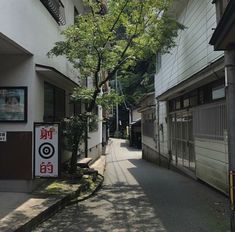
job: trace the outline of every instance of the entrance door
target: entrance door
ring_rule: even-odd
[[[190,111],[183,111],[179,112],[171,113],[170,118],[170,142],[172,157],[172,162],[177,165],[180,166],[184,167],[193,171],[195,170],[195,155],[194,151],[193,130],[193,123],[192,112]]]

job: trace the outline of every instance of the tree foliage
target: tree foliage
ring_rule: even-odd
[[[155,91],[154,90],[154,75],[156,71],[156,59],[155,55],[151,55],[150,57],[138,61],[135,66],[130,67],[126,70],[122,71],[119,75],[118,79],[120,82],[123,94],[124,94],[126,103],[129,107],[134,107],[138,104],[140,99],[147,93]]]
[[[95,102],[100,93],[102,86],[113,77],[117,70],[129,68],[136,65],[139,60],[143,60],[153,55],[158,51],[162,53],[167,52],[171,47],[175,45],[174,39],[177,35],[178,30],[185,28],[166,14],[171,1],[167,0],[107,0],[107,10],[105,14],[101,14],[102,10],[103,4],[96,1],[86,0],[85,2],[89,10],[84,14],[78,16],[74,25],[70,26],[62,32],[65,40],[57,42],[49,54],[58,56],[61,55],[65,56],[74,66],[80,70],[81,78],[91,77],[94,81],[94,87],[92,95],[92,100],[86,110],[91,111],[95,104]],[[108,75],[102,77],[100,73],[105,70]]]
[[[85,14],[76,17],[75,24],[70,26],[62,32],[64,40],[56,42],[55,46],[49,51],[49,56],[65,56],[80,72],[80,78],[92,78],[94,85],[94,89],[88,89],[84,87],[76,88],[72,96],[72,101],[82,101],[87,104],[86,111],[91,112],[97,103],[103,106],[110,106],[113,102],[121,99],[114,93],[104,94],[102,89],[106,82],[112,79],[117,71],[124,70],[130,73],[134,71],[133,67],[138,67],[138,62],[147,60],[154,55],[157,51],[162,53],[166,52],[175,45],[174,39],[177,35],[179,29],[183,29],[184,27],[166,14],[167,11],[170,6],[170,0],[107,0],[107,5],[104,5],[104,1],[84,0],[88,10]],[[88,127],[79,124],[79,118],[75,118],[67,125],[79,128],[85,128],[84,133],[77,134],[76,131],[70,128],[72,142],[74,147],[74,151],[72,155],[72,167],[76,166],[76,148],[83,135],[86,137]]]

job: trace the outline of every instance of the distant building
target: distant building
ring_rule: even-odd
[[[27,0],[1,0],[0,5],[0,77],[0,137],[2,137],[2,141],[0,141],[0,191],[28,191],[32,190],[35,184],[33,173],[34,173],[34,122],[55,122],[60,121],[63,117],[68,117],[82,110],[80,105],[71,104],[69,99],[74,87],[78,86],[79,82],[78,76],[79,74],[66,59],[62,57],[54,58],[48,58],[47,53],[54,45],[56,41],[62,40],[61,31],[69,25],[73,24],[76,15],[83,13],[85,9],[81,0],[39,0],[35,1]],[[102,124],[100,119],[98,130],[91,133],[88,148],[91,156],[95,157],[101,151],[102,135]],[[15,113],[12,108],[3,109],[6,104],[15,102],[19,98],[19,108],[14,106]],[[70,153],[63,150],[62,155],[62,160],[69,159]],[[100,118],[102,117],[102,112],[99,106],[97,112]]]
[[[142,113],[141,114],[141,125],[142,145],[142,155],[144,159],[154,162],[158,162],[159,161],[156,136],[157,136],[156,125],[157,121],[156,120],[156,114],[155,93],[153,92],[151,93],[147,93],[141,100],[139,104],[138,112]]]
[[[135,147],[140,149],[142,145],[141,138],[141,114],[142,113],[138,112],[138,108],[130,108],[129,111],[129,140],[130,146]]]

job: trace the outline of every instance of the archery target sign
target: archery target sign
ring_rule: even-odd
[[[58,177],[59,173],[58,171],[59,163],[58,148],[59,124],[51,124],[37,123],[39,124],[35,124],[35,131],[34,129],[35,137],[35,168],[34,173],[35,171],[35,177]]]

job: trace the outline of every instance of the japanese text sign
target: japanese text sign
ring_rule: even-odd
[[[59,175],[59,151],[58,147],[59,131],[59,124],[42,124],[38,123],[40,124],[35,124],[35,132],[34,130],[35,136],[35,161],[34,159],[35,165],[35,177],[58,177]]]

